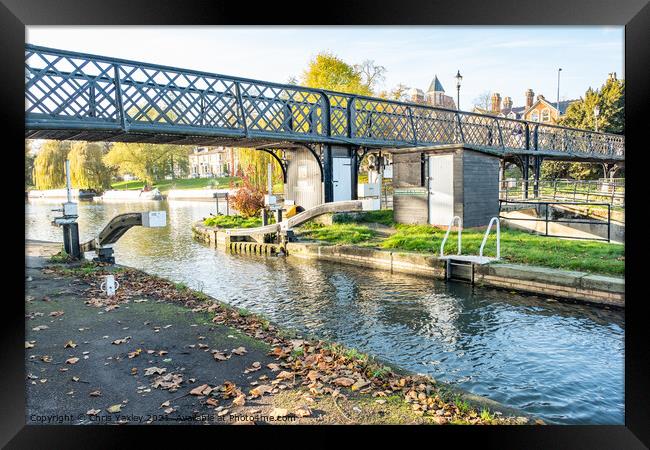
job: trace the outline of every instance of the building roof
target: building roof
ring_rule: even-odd
[[[445,91],[436,75],[434,75],[434,77],[431,83],[427,92],[445,92]]]

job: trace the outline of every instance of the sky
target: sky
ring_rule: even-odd
[[[488,91],[512,97],[514,106],[525,105],[525,92],[528,88],[552,101],[557,99],[558,68],[562,68],[560,80],[560,99],[577,99],[590,87],[597,88],[603,84],[610,72],[616,72],[619,78],[624,78],[624,27],[597,26],[507,26],[480,27],[476,26],[328,27],[272,27],[210,26],[163,27],[157,26],[115,27],[28,26],[26,41],[37,45],[216,73],[284,83],[292,77],[299,77],[315,55],[322,51],[330,51],[351,65],[369,59],[386,68],[385,80],[379,88],[389,90],[399,83],[426,90],[436,73],[447,94],[456,98],[456,74],[459,69],[463,77],[460,93],[461,110],[469,110],[480,95]]]

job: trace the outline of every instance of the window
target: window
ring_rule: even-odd
[[[537,111],[533,111],[531,115],[531,120],[534,121],[539,121],[539,112]]]
[[[541,121],[544,122],[549,122],[550,120],[550,110],[547,108],[545,108],[542,112],[542,117]]]

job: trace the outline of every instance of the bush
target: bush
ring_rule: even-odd
[[[250,181],[248,177],[244,177],[242,187],[240,187],[236,194],[230,198],[230,205],[240,213],[244,218],[256,217],[264,206],[264,192],[260,189],[254,186]]]
[[[245,218],[239,215],[233,216],[228,216],[221,215],[217,216],[213,216],[209,217],[204,220],[204,224],[207,226],[212,226],[222,228],[251,228],[261,226],[262,222],[260,218]]]

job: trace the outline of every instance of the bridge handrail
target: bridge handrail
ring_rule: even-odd
[[[578,129],[400,101],[225,75],[43,47],[26,44],[26,94],[27,124],[35,129],[45,129],[55,121],[83,129],[83,121],[98,120],[116,124],[126,131],[131,127],[140,131],[151,125],[162,130],[164,125],[180,126],[163,131],[202,135],[201,130],[229,129],[239,136],[264,138],[288,136],[306,136],[316,141],[341,142],[364,145],[407,147],[436,144],[464,144],[525,152],[542,150],[562,154],[606,156],[624,159],[624,136]],[[44,83],[46,87],[35,85],[47,77],[61,79],[61,83]],[[38,58],[46,66],[41,69],[30,66],[31,57]],[[156,90],[152,98],[149,89]]]

